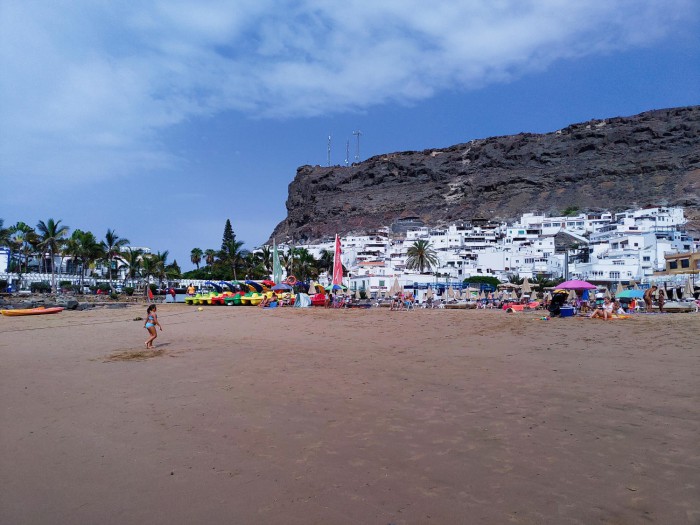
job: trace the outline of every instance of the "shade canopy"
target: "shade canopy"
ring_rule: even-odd
[[[578,280],[570,280],[562,283],[556,286],[557,289],[574,290],[584,290],[588,289],[589,290],[598,288],[596,286],[586,281]]]
[[[630,290],[625,290],[617,294],[617,298],[642,298],[644,294],[644,290],[637,290],[634,289]]]
[[[530,294],[532,290],[531,283],[530,285],[529,281],[527,277],[523,281],[521,289],[524,294]]]
[[[288,291],[294,289],[289,285],[285,283],[278,283],[280,284],[275,284],[272,288],[273,291]]]

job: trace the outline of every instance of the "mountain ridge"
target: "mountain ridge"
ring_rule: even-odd
[[[523,133],[478,139],[448,147],[377,155],[352,166],[300,166],[289,186],[286,218],[277,225],[270,238],[282,242],[313,242],[333,235],[367,231],[392,224],[396,219],[407,216],[420,217],[427,225],[434,226],[478,217],[496,220],[512,220],[527,210],[557,213],[566,208],[577,208],[583,211],[619,210],[650,206],[685,206],[692,230],[700,231],[700,105],[648,111],[631,117],[617,117],[574,124],[550,133]]]

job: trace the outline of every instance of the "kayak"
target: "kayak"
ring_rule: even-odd
[[[37,315],[52,314],[59,313],[65,309],[62,307],[52,307],[48,308],[42,307],[36,307],[38,308],[22,309],[4,310],[0,310],[1,314],[7,316],[16,316]]]

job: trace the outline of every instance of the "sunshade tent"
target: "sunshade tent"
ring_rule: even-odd
[[[608,299],[611,299],[612,297],[610,292],[608,288],[606,288],[604,293],[604,297]]]
[[[694,290],[690,278],[686,280],[686,282],[684,290],[684,297],[687,299],[694,299]]]
[[[316,286],[313,281],[310,281],[308,292],[309,295],[314,295],[317,293]]]
[[[621,283],[619,281],[616,288],[615,296],[619,296],[620,293],[624,291],[624,290]]]
[[[245,280],[245,284],[252,288],[254,291],[259,293],[263,291],[263,286],[258,283],[254,281],[249,280]]]
[[[616,298],[626,298],[630,299],[635,298],[642,298],[644,294],[644,290],[637,290],[631,289],[633,290],[625,290],[618,294]]]
[[[588,289],[589,290],[598,288],[596,286],[588,282],[580,280],[569,280],[562,283],[556,286],[557,289],[572,290],[584,290]]]
[[[524,294],[528,295],[532,292],[532,288],[527,277],[526,277],[523,282],[521,289],[523,293]]]

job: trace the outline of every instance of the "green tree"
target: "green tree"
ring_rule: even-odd
[[[223,264],[228,266],[232,271],[234,280],[237,280],[237,268],[241,267],[243,263],[244,254],[242,251],[243,242],[236,240],[234,235],[233,239],[229,240],[224,246],[219,256]]]
[[[132,287],[136,279],[140,276],[143,263],[143,250],[128,248],[122,253],[121,257],[126,270],[124,282],[125,286],[129,279]]]
[[[495,288],[500,284],[500,280],[498,278],[491,276],[473,276],[464,279],[463,283],[472,285],[475,284],[487,284]]]
[[[31,255],[33,248],[38,242],[38,238],[34,228],[21,221],[10,227],[10,239],[11,249],[18,254],[18,265],[20,277],[21,278],[23,259],[25,267],[24,272],[28,271],[29,257]]]
[[[273,268],[273,252],[272,248],[268,245],[263,245],[257,255],[259,256],[260,264],[263,266],[264,270],[268,277],[272,274]]]
[[[326,271],[330,275],[332,274],[334,261],[334,252],[330,250],[325,249],[321,251],[320,256],[317,262],[317,269],[321,272]]]
[[[204,253],[200,248],[193,248],[191,251],[190,258],[191,262],[196,265],[197,270],[198,269]]]
[[[406,268],[413,270],[418,270],[419,273],[423,273],[438,264],[438,259],[436,253],[431,247],[429,242],[425,240],[417,240],[412,246],[408,248],[407,253]]]
[[[108,229],[104,240],[101,244],[105,258],[108,264],[108,275],[110,288],[112,292],[116,292],[113,285],[112,274],[113,266],[116,266],[115,262],[115,258],[120,255],[121,249],[125,247],[129,244],[129,240],[125,238],[120,238],[114,230]]]
[[[216,251],[212,249],[206,249],[204,253],[205,259],[206,264],[209,266],[213,266],[216,260]]]
[[[230,219],[227,219],[225,225],[220,252],[223,254],[228,255],[227,252],[230,246],[230,243],[235,240],[235,235],[231,224]],[[223,259],[227,259],[224,255]]]
[[[4,219],[0,219],[0,247],[5,246],[10,247],[10,242],[11,228],[4,228]]]
[[[159,288],[162,287],[163,280],[167,278],[167,260],[169,253],[168,249],[163,252],[158,252],[150,257],[153,259],[154,264],[153,269],[154,271],[153,276],[157,278],[159,283]]]
[[[91,264],[104,256],[102,246],[97,240],[92,232],[85,232],[79,229],[75,229],[66,244],[66,249],[67,253],[80,263],[80,284],[82,288],[84,280],[85,269]]]
[[[51,217],[47,222],[41,221],[37,224],[37,229],[39,236],[39,246],[42,251],[42,258],[44,253],[48,251],[51,262],[51,268],[52,280],[51,285],[52,289],[52,293],[56,293],[55,269],[54,258],[55,254],[60,253],[61,248],[65,237],[69,229],[66,225],[61,226],[61,220],[55,221]]]

